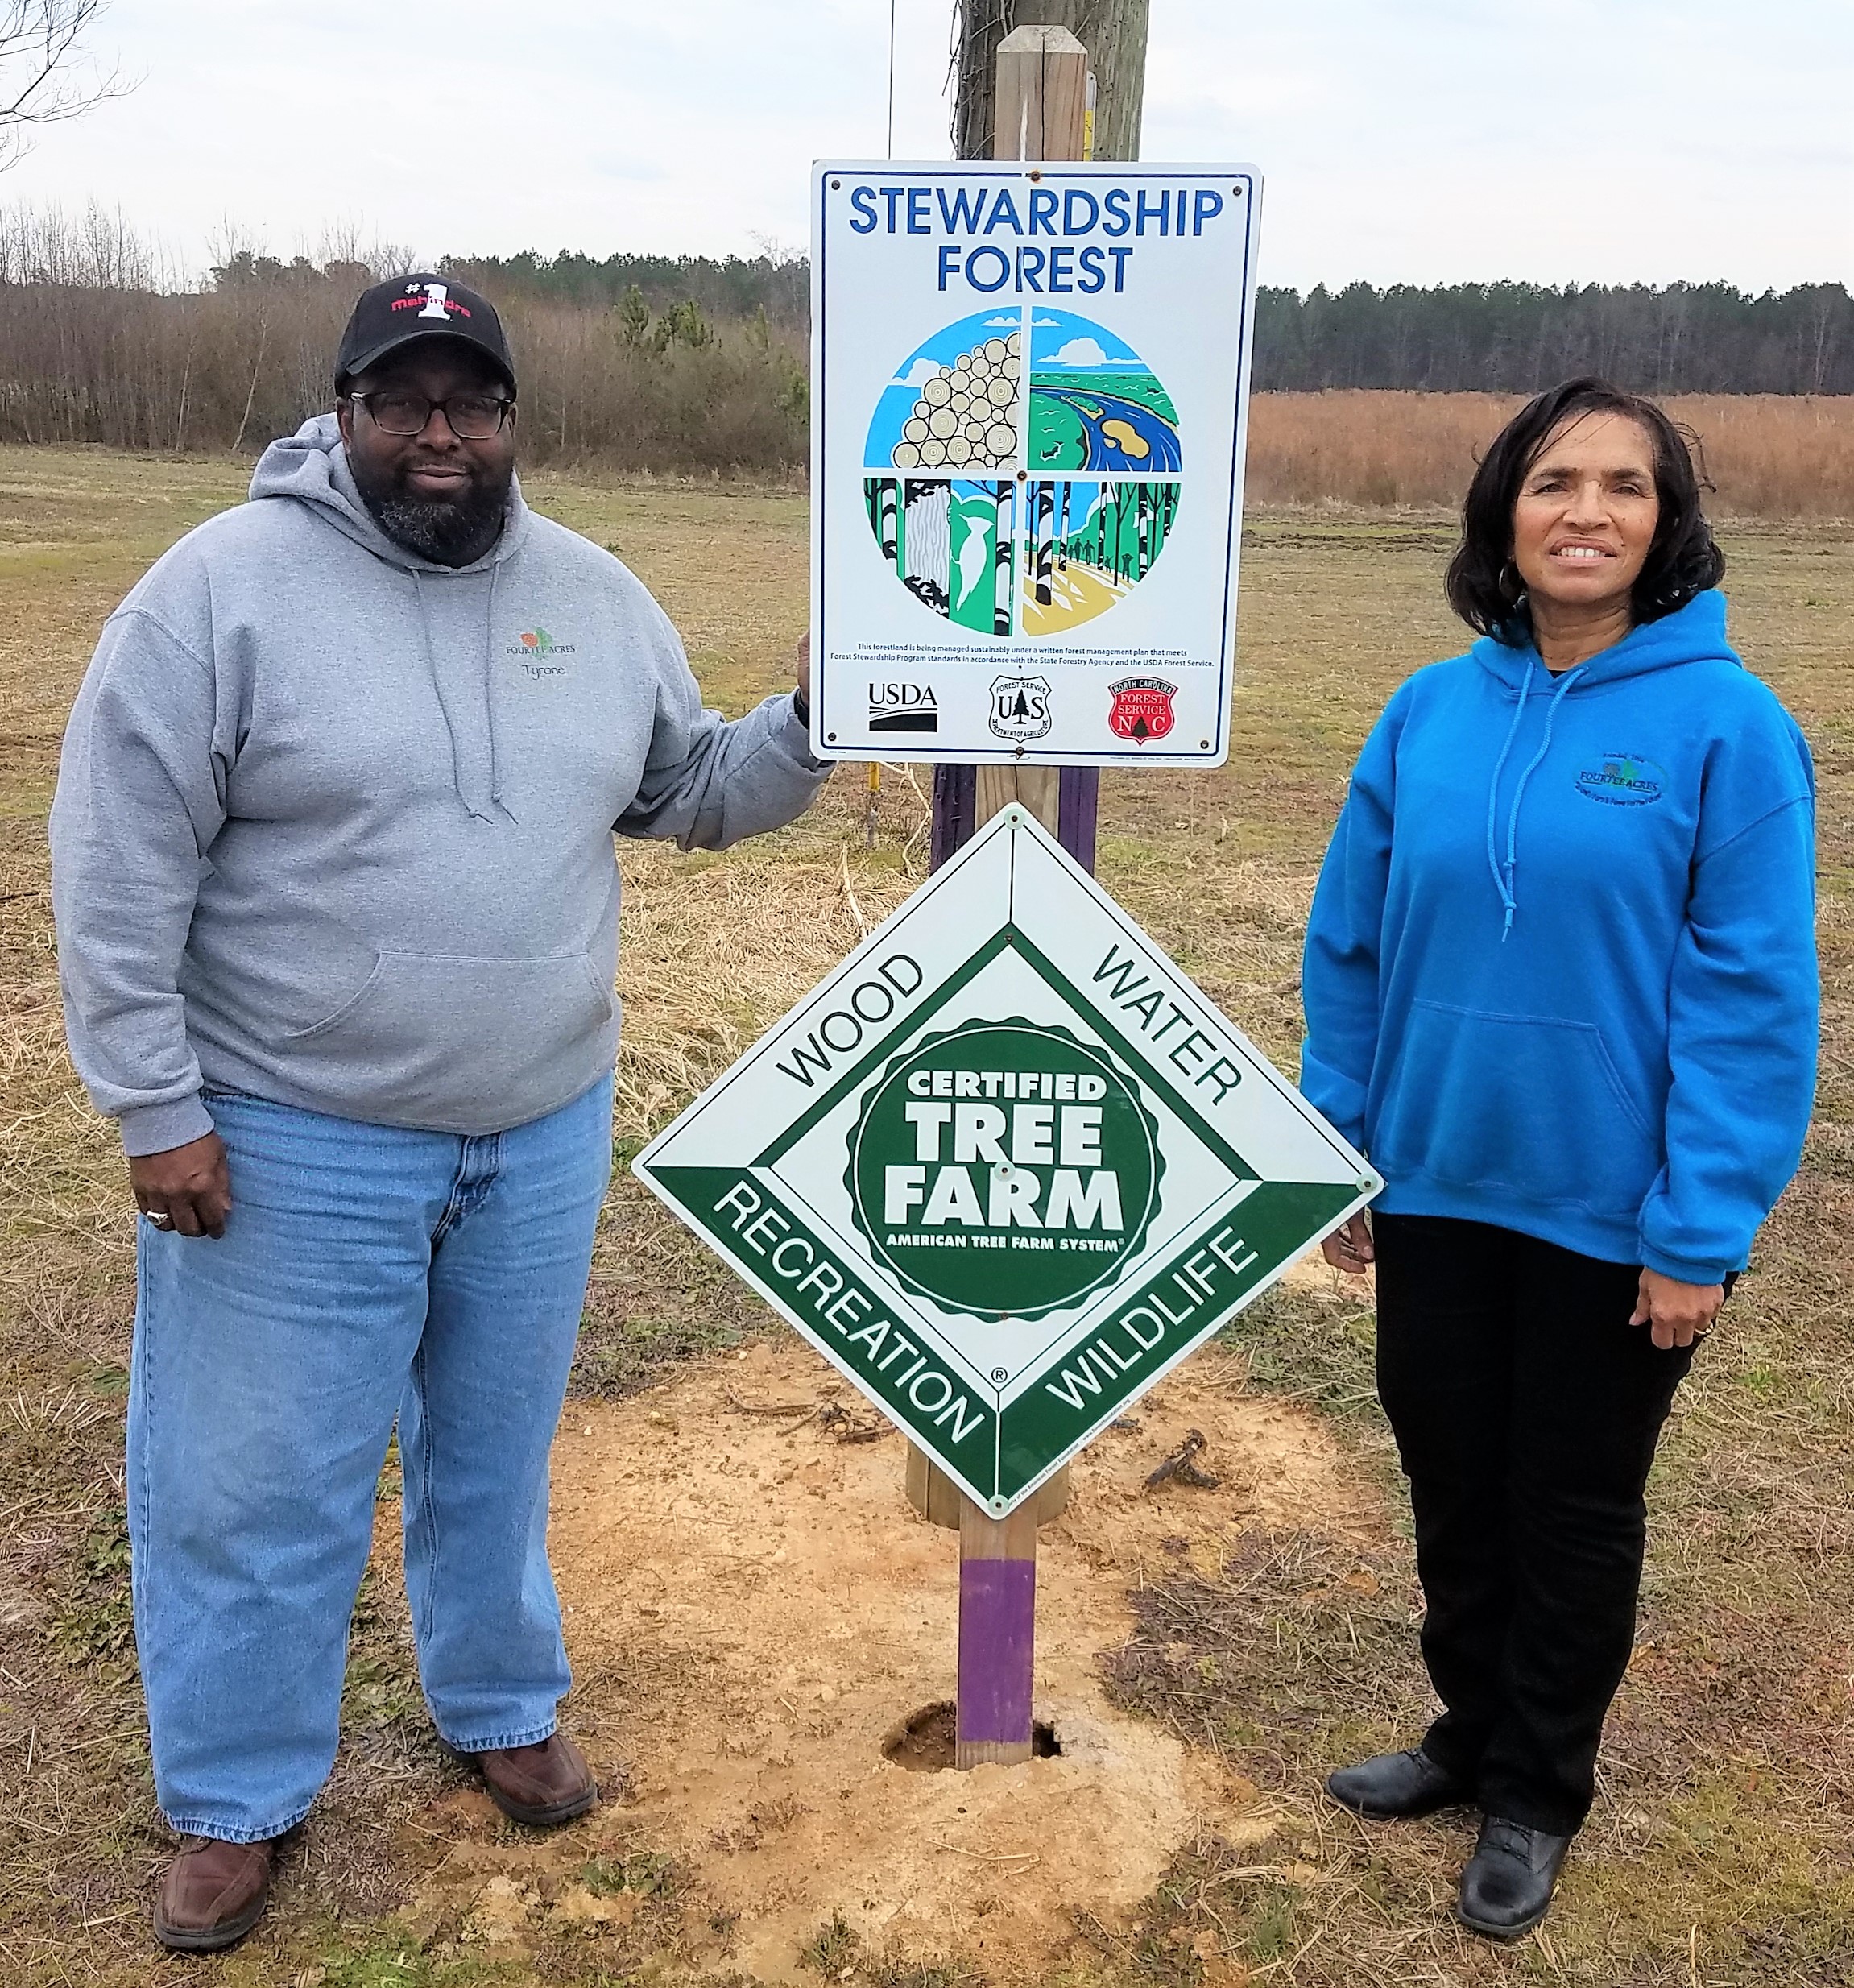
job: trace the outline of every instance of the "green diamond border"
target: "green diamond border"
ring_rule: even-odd
[[[1355,1181],[1306,1182],[1263,1178],[1110,1017],[1012,922],[1005,922],[922,1003],[871,1046],[751,1162],[719,1167],[636,1165],[644,1182],[975,1501],[998,1517],[1015,1508],[1087,1443],[1128,1404],[1162,1378],[1276,1279],[1313,1242],[1376,1190],[1368,1169]],[[913,1395],[953,1364],[908,1340],[904,1313],[866,1275],[862,1259],[772,1169],[829,1113],[991,962],[1012,951],[1070,1005],[1240,1182],[1255,1183],[1240,1199],[1190,1224],[1103,1312],[1088,1337],[1018,1377],[1008,1402],[954,1374],[948,1385],[969,1392],[925,1406]],[[836,1303],[800,1305],[748,1252],[770,1263],[780,1254],[753,1240],[757,1232],[795,1245],[828,1271]],[[718,1211],[743,1192],[755,1198],[755,1222],[718,1220]],[[1158,1329],[1149,1340],[1133,1327],[1136,1319]],[[1016,827],[1013,808],[999,822]]]

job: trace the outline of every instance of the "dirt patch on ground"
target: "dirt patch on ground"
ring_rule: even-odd
[[[673,1858],[714,1943],[706,1960],[775,1982],[796,1976],[804,1949],[830,1926],[898,1961],[962,1953],[989,1974],[1050,1965],[1074,1935],[1078,1914],[1124,1917],[1200,1828],[1236,1841],[1265,1837],[1274,1824],[1252,1784],[1106,1701],[1098,1661],[1132,1632],[1128,1588],[1200,1564],[1211,1570],[1248,1528],[1289,1526],[1361,1539],[1378,1534],[1381,1517],[1321,1423],[1291,1407],[1244,1393],[1241,1360],[1210,1351],[1152,1395],[1076,1463],[1072,1502],[1041,1534],[1037,1714],[1053,1729],[1059,1755],[971,1773],[908,1771],[883,1750],[908,1718],[954,1688],[957,1537],[917,1518],[903,1496],[901,1439],[857,1440],[861,1406],[805,1347],[784,1339],[705,1362],[671,1385],[621,1404],[573,1404],[557,1449],[552,1540],[580,1680],[568,1717],[623,1791],[592,1823],[552,1842],[499,1841],[479,1797],[453,1798],[469,1833],[424,1886],[416,1916],[461,1924],[464,1938],[503,1946],[566,1914],[601,1919],[636,1909],[623,1875],[626,1846],[644,1842]],[[1206,1439],[1196,1463],[1216,1484],[1145,1490],[1146,1475],[1194,1428]],[[586,1880],[617,1871],[602,1899]]]

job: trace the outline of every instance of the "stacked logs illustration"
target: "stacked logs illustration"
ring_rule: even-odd
[[[892,458],[897,469],[989,470],[1008,465],[1020,446],[1016,414],[1021,372],[1020,333],[989,339],[937,371],[923,386]]]

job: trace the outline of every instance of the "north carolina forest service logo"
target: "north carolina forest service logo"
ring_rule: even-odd
[[[1148,675],[1127,677],[1108,685],[1111,699],[1108,719],[1109,729],[1116,736],[1140,743],[1163,739],[1173,731],[1176,720],[1172,702],[1178,686],[1166,680]]]
[[[1599,761],[1580,770],[1575,777],[1576,789],[1587,798],[1608,805],[1630,806],[1649,805],[1663,798],[1666,776],[1657,763],[1638,755],[1613,752],[1605,754]]]
[[[1052,728],[1049,683],[1041,676],[1007,675],[995,678],[991,691],[990,728],[995,735],[1021,743],[1045,736]]]
[[[855,1220],[879,1258],[911,1290],[946,1307],[987,1319],[1034,1317],[1076,1303],[1109,1278],[1141,1247],[1156,1205],[1162,1167],[1155,1124],[1133,1081],[1106,1053],[1058,1029],[1014,1018],[936,1037],[896,1059],[867,1094],[850,1142],[847,1175]]]

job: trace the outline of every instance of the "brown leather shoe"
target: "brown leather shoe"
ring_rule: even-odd
[[[275,1840],[241,1844],[188,1836],[163,1876],[155,1907],[154,1931],[162,1946],[179,1952],[214,1952],[234,1945],[255,1927],[267,1907]]]
[[[586,1758],[571,1740],[557,1732],[540,1743],[479,1754],[475,1759],[492,1800],[503,1813],[516,1821],[533,1827],[551,1827],[565,1822],[592,1808],[600,1799],[596,1780]]]

